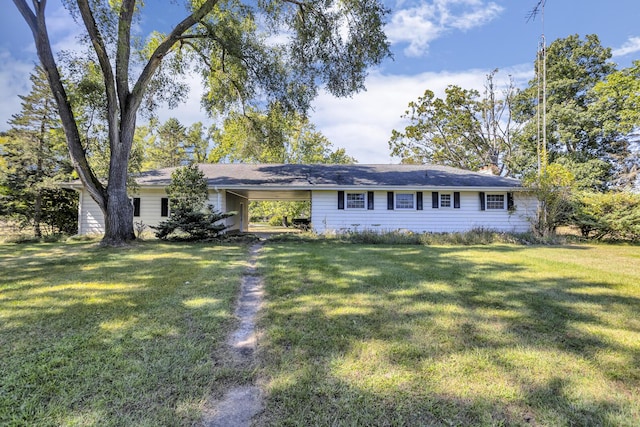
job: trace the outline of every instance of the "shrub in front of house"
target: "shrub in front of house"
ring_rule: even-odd
[[[236,214],[236,212],[223,213],[215,211],[210,204],[205,211],[198,211],[190,209],[180,209],[173,211],[170,217],[156,226],[151,228],[156,229],[155,236],[160,239],[167,240],[204,240],[213,239],[219,237],[228,227],[223,220]]]

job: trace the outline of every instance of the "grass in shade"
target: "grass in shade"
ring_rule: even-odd
[[[267,303],[261,322],[261,382],[269,397],[258,425],[488,425],[534,425],[557,426],[582,425],[637,426],[640,419],[640,247],[627,245],[521,246],[503,244],[482,246],[406,246],[342,244],[330,241],[284,241],[268,243],[261,255],[259,267],[266,279]]]
[[[246,257],[246,247],[239,245],[214,246],[143,242],[122,249],[104,249],[89,241],[51,244],[0,244],[0,426],[134,426],[192,425],[200,420],[203,408],[210,393],[221,394],[225,386],[248,381],[251,373],[230,369],[223,343],[233,322],[233,309]]]

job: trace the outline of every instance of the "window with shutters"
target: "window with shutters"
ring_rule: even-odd
[[[505,207],[505,196],[502,194],[487,194],[486,197],[486,209],[504,209]]]
[[[414,209],[415,205],[414,204],[414,193],[395,193],[395,209]]]
[[[451,208],[452,206],[452,196],[453,195],[444,193],[446,194],[441,193],[440,196],[440,207],[443,208]]]
[[[346,193],[346,209],[365,209],[366,205],[366,193]]]

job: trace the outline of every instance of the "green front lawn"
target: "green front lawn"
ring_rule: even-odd
[[[269,303],[262,322],[263,385],[269,394],[261,425],[531,425],[559,426],[584,425],[638,426],[640,418],[640,246],[589,246],[539,247],[500,245],[467,247],[379,246],[339,244],[326,242],[270,243],[262,253],[261,269],[266,278]]]
[[[209,246],[147,242],[125,249],[102,249],[91,243],[20,245],[0,245],[0,420],[0,425],[23,426],[132,426],[189,425],[198,422],[207,397],[225,384],[241,381],[248,374],[229,370],[222,347],[233,321],[232,314],[242,272],[245,267],[246,251],[242,246]]]
[[[504,245],[470,246],[385,246],[291,239],[285,242],[267,242],[260,254],[258,271],[265,276],[267,299],[262,317],[258,369],[236,364],[226,348],[225,339],[234,323],[233,309],[247,257],[246,246],[142,242],[126,249],[102,249],[91,243],[0,245],[0,425],[127,426],[198,425],[208,397],[220,397],[229,386],[257,382],[266,392],[265,410],[256,421],[258,425],[587,425],[635,426],[640,416],[640,247],[617,245],[546,247]]]

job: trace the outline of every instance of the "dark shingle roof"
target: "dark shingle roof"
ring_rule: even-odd
[[[199,164],[200,168],[208,179],[209,186],[223,188],[261,188],[322,189],[358,187],[381,188],[401,187],[484,188],[494,187],[501,188],[517,188],[521,186],[520,180],[437,165],[411,165],[351,164],[347,165],[303,164]],[[140,186],[167,186],[170,182],[171,174],[176,168],[168,168],[143,173],[136,179]]]

